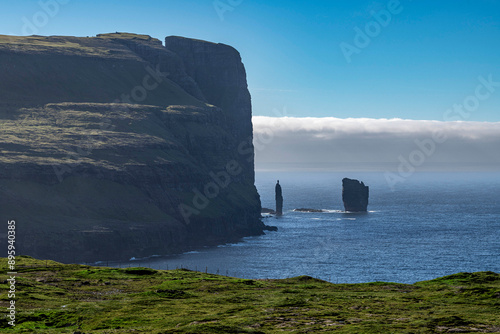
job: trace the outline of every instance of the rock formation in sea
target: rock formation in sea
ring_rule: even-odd
[[[342,181],[343,188],[342,189],[342,198],[344,205],[345,211],[354,212],[366,212],[367,210],[369,195],[369,187],[362,182],[361,181],[345,178]]]
[[[328,212],[325,210],[320,209],[304,208],[299,208],[292,210],[296,212],[314,213],[319,213]]]
[[[66,262],[102,260],[120,260],[157,254],[174,253],[196,247],[226,242],[245,236],[262,234],[266,227],[260,220],[261,202],[254,184],[254,150],[252,142],[251,105],[244,67],[239,53],[231,46],[180,37],[167,37],[163,46],[161,41],[144,35],[113,33],[87,38],[58,36],[0,37],[0,151],[0,213],[3,220],[17,220],[17,253]],[[6,249],[6,237],[0,237],[0,248]]]
[[[276,209],[276,215],[281,216],[283,213],[283,202],[282,189],[279,183],[279,179],[275,187],[275,191]]]

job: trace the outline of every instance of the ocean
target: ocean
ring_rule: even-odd
[[[256,185],[261,197],[263,207],[274,208],[274,188],[278,178],[283,189],[284,213],[283,217],[266,217],[264,223],[278,227],[278,232],[268,232],[262,236],[244,238],[241,242],[211,247],[173,256],[133,260],[115,266],[145,266],[157,269],[170,269],[183,268],[244,278],[262,279],[269,278],[282,278],[307,275],[335,283],[355,283],[381,281],[389,282],[412,283],[460,272],[491,271],[500,272],[500,173],[416,173],[391,187],[383,173],[276,172],[256,172]],[[343,177],[358,179],[370,187],[369,213],[344,213],[341,197]],[[293,212],[294,208],[310,208],[328,210],[321,213]]]

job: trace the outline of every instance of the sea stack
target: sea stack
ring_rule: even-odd
[[[342,181],[343,186],[342,193],[342,198],[344,205],[345,211],[354,212],[366,212],[367,210],[369,194],[369,187],[362,182],[361,181],[345,178]]]
[[[283,202],[282,189],[279,183],[279,179],[275,187],[276,211],[276,215],[280,217],[283,213]]]

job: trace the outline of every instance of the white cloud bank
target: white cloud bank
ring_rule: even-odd
[[[397,171],[406,162],[409,166],[421,171],[432,170],[444,170],[455,171],[474,170],[483,171],[500,170],[500,123],[458,121],[454,122],[427,121],[394,119],[375,119],[305,118],[253,116],[254,142],[256,150],[256,168],[261,170],[272,169],[316,169],[339,170],[380,171]]]

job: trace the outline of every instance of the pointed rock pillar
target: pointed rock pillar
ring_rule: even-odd
[[[282,189],[279,183],[279,179],[275,187],[276,211],[276,215],[280,217],[283,213],[283,202]]]

